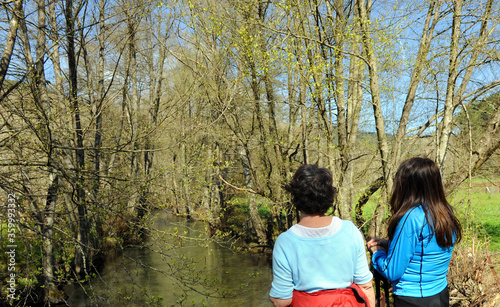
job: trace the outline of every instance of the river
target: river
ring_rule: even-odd
[[[272,276],[269,255],[260,254],[236,253],[228,247],[227,243],[218,243],[206,240],[205,222],[191,222],[159,211],[154,218],[150,218],[151,235],[145,241],[144,247],[127,247],[121,252],[107,259],[103,270],[82,286],[76,285],[65,288],[69,296],[67,304],[73,307],[104,306],[271,306],[268,297]]]

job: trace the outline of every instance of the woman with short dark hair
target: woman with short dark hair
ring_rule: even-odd
[[[300,211],[300,221],[278,237],[273,250],[273,280],[270,295],[270,299],[275,306],[334,306],[374,306],[374,294],[372,286],[372,273],[369,271],[363,237],[359,231],[352,222],[325,215],[332,206],[337,193],[332,184],[332,174],[327,168],[319,168],[314,165],[303,165],[296,172],[286,189],[291,195],[292,204]]]
[[[372,260],[374,268],[386,278],[392,281],[395,306],[449,306],[449,296],[447,284],[447,271],[455,243],[460,241],[462,231],[460,223],[446,199],[439,169],[431,159],[417,157],[404,161],[396,172],[390,204],[392,216],[389,222],[388,231],[389,241],[375,238],[366,243],[368,248],[373,253]]]

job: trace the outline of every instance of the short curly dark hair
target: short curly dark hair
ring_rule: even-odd
[[[332,174],[330,170],[310,164],[306,164],[299,167],[295,173],[291,181],[285,188],[291,195],[291,200],[293,204],[298,210],[308,214],[325,214],[331,206],[333,206],[337,191],[333,184]]]

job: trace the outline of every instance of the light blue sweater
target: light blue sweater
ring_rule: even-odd
[[[427,297],[440,293],[447,285],[447,271],[452,254],[453,248],[443,248],[438,245],[435,237],[426,219],[424,209],[420,206],[408,211],[401,219],[395,231],[394,237],[389,243],[389,249],[387,253],[384,251],[378,251],[373,254],[372,259],[374,267],[378,271],[386,278],[392,281],[393,289],[393,293],[400,296],[421,297]]]
[[[373,274],[369,271],[363,237],[359,231],[352,222],[343,220],[340,230],[329,236],[317,238],[308,238],[299,236],[289,230],[281,234],[276,241],[273,251],[273,281],[270,296],[275,298],[286,299],[292,298],[293,290],[312,292],[322,290],[344,288],[354,283],[359,284],[365,284],[371,281]]]

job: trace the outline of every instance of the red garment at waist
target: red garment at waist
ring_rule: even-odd
[[[291,307],[335,307],[339,306],[346,307],[369,307],[368,299],[365,294],[357,284],[351,284],[351,287],[340,289],[324,290],[310,293],[294,290]]]

